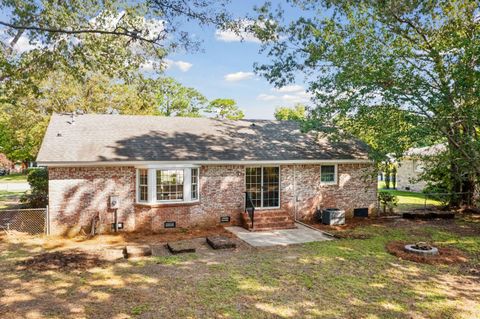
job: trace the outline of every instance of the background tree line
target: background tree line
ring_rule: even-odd
[[[243,118],[243,113],[232,99],[217,99],[210,101],[194,88],[185,87],[174,79],[163,76],[164,57],[177,50],[194,52],[200,48],[201,41],[185,32],[184,27],[188,22],[219,28],[235,28],[235,24],[230,15],[225,9],[223,1],[202,0],[191,3],[173,0],[161,1],[69,1],[42,0],[33,2],[28,0],[2,0],[0,4],[0,9],[9,13],[0,24],[4,26],[0,55],[0,152],[6,154],[11,160],[27,161],[35,158],[51,114],[65,112],[108,113],[114,110],[121,114],[133,114],[194,117],[205,116],[234,119]],[[31,48],[24,52],[18,49],[18,40],[26,37]],[[154,71],[151,77],[145,77],[141,68],[146,64],[153,66]]]

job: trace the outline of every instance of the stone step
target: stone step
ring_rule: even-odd
[[[282,210],[266,210],[260,211],[256,210],[254,213],[255,216],[270,217],[272,217],[282,215],[289,215],[286,211]]]
[[[289,229],[293,229],[297,227],[293,224],[271,224],[269,225],[254,225],[254,229],[250,228],[247,230],[254,231],[263,231],[274,230]]]
[[[293,220],[292,216],[286,215],[279,216],[281,215],[278,216],[267,217],[261,216],[255,216],[254,219],[256,221],[284,221]]]
[[[280,209],[278,210],[256,211],[254,215],[254,226],[252,230],[251,223],[251,219],[247,213],[242,213],[242,218],[243,224],[245,228],[251,231],[273,230],[282,229],[287,229],[296,228],[293,218],[285,211]]]

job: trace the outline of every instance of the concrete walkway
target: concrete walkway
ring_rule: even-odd
[[[30,189],[30,186],[28,182],[7,182],[3,183],[0,183],[0,190],[5,191],[10,191],[15,192],[26,191]]]
[[[279,245],[284,246],[292,244],[297,244],[318,241],[332,240],[332,237],[328,236],[321,232],[302,225],[297,223],[296,222],[297,229],[292,229],[265,231],[251,232],[241,227],[234,226],[232,227],[226,227],[226,229],[234,234],[238,237],[252,246],[257,247],[262,247],[275,246]]]

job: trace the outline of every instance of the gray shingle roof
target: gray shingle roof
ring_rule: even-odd
[[[411,148],[407,150],[404,154],[407,157],[425,157],[434,156],[439,154],[443,152],[447,149],[445,144],[436,144],[434,145],[425,147]]]
[[[71,116],[54,114],[51,119],[36,161],[44,164],[59,162],[94,162],[103,161],[107,162],[130,161],[274,161],[297,160],[339,160],[368,159],[365,145],[357,141],[329,142],[326,137],[317,138],[317,134],[301,134],[298,123],[286,121],[256,120],[240,120],[236,121],[201,118],[179,118],[151,116],[109,115],[79,115],[74,117],[74,123],[71,125]]]

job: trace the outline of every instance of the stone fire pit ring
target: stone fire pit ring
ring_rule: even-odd
[[[431,256],[440,254],[438,248],[434,247],[429,247],[431,248],[427,250],[423,249],[420,249],[416,248],[416,244],[406,244],[404,248],[406,252],[414,253],[420,255]]]

